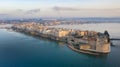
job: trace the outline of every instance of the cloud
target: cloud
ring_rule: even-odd
[[[5,17],[21,17],[19,18],[24,17],[26,17],[24,18],[29,17],[38,17],[40,14],[40,9],[32,9],[28,10],[24,9],[18,9],[14,10],[10,10],[5,13],[7,14],[2,13],[1,15],[0,13],[1,18],[2,16]]]
[[[24,13],[28,14],[34,14],[40,12],[40,9],[31,9],[33,10],[29,10]]]
[[[0,15],[0,19],[11,18],[12,18],[11,15],[7,14],[3,14],[5,13],[1,14]]]
[[[22,9],[18,9],[15,11],[19,12],[23,12],[23,10]]]
[[[80,8],[70,7],[66,7],[54,6],[52,9],[56,11],[97,11],[95,10],[102,11],[109,11],[113,10],[116,11],[120,10],[120,8]]]
[[[55,6],[54,5],[53,10],[58,11],[76,11],[80,10],[80,9],[69,7],[61,7]]]
[[[93,16],[100,17],[98,16],[103,17],[111,17],[115,16],[113,17],[120,16],[120,8],[84,8],[70,7],[64,7],[58,6],[60,7],[56,6],[55,6],[51,9],[54,10],[56,13],[56,15],[61,16],[68,16],[66,17],[75,16],[83,16],[81,17]]]
[[[0,16],[8,16],[8,14],[0,14]]]

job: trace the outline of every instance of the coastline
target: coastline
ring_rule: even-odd
[[[92,55],[100,56],[101,55],[105,55],[109,53],[96,52],[88,50],[79,50],[75,48],[71,45],[67,44],[67,48],[68,47],[74,51],[80,53]]]
[[[98,56],[104,54],[108,54],[108,52],[106,53],[99,52],[95,51],[85,50],[80,50],[82,49],[79,50],[75,48],[71,45],[66,42],[67,41],[62,41],[55,38],[51,38],[46,36],[47,37],[43,36],[45,34],[38,34],[40,35],[29,33],[30,32],[17,31],[13,30],[13,31],[23,33],[29,35],[38,37],[45,38],[53,40],[60,42],[62,42],[66,44],[66,46],[76,52],[85,54],[94,55]],[[110,47],[110,46],[109,45],[109,47]]]
[[[97,55],[106,54],[110,53],[110,45],[109,34],[106,30],[104,33],[94,31],[82,30],[64,29],[66,28],[50,28],[47,26],[42,25],[37,23],[24,23],[20,24],[17,24],[11,27],[11,29],[13,29],[15,31],[23,33],[28,34],[39,37],[41,37],[57,41],[62,42],[69,44],[71,44],[66,46],[70,46],[68,47],[73,49],[71,50],[74,50],[78,52],[89,54]],[[74,47],[71,47],[72,46]]]

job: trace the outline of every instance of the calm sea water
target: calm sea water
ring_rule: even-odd
[[[50,40],[39,38],[34,37],[19,33],[18,32],[8,31],[4,29],[0,29],[0,67],[120,67],[120,42],[118,41],[113,41],[116,46],[112,47],[111,48],[111,53],[105,56],[98,56],[88,55],[80,53],[75,52],[70,49],[63,43],[57,42]]]

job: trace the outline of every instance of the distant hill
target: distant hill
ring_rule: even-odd
[[[101,17],[87,17],[83,18],[63,18],[58,20],[79,20],[83,22],[119,22],[120,24],[120,17],[107,18]]]
[[[3,22],[8,23],[13,23],[18,22],[16,23],[23,22],[36,22],[45,23],[45,22],[49,23],[53,21],[58,21],[63,22],[64,21],[66,23],[107,23],[105,22],[109,23],[107,22],[112,23],[120,23],[120,17],[107,18],[101,17],[90,17],[78,18],[74,17],[76,18],[65,18],[61,17],[63,18],[59,17],[61,18],[0,18],[0,23],[5,23]]]

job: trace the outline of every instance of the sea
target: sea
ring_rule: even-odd
[[[0,67],[120,67],[120,41],[118,40],[114,40],[112,41],[114,45],[115,46],[111,46],[111,51],[109,54],[102,56],[98,56],[85,54],[76,52],[72,50],[66,46],[67,44],[60,42],[58,42],[51,40],[39,37],[36,37],[21,33],[12,31],[10,30],[4,29],[0,29]],[[73,27],[74,29],[89,30],[93,30],[97,31],[104,32],[104,30],[108,30],[108,31],[110,34],[111,38],[120,38],[120,23],[99,23],[95,24],[90,24],[74,25],[67,25],[69,26],[62,25],[64,26],[60,25],[59,27],[65,27],[69,28]]]

